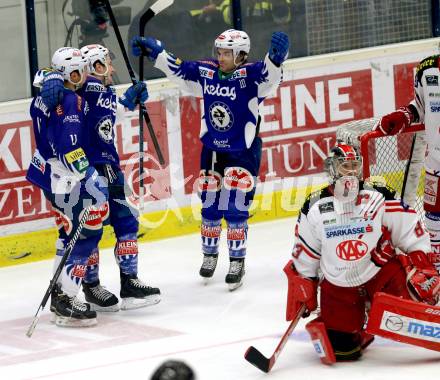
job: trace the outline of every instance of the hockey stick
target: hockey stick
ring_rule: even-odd
[[[53,289],[69,256],[73,249],[88,218],[91,210],[89,206],[85,211],[73,236],[68,243],[62,258],[57,268],[42,300],[32,321],[26,333],[29,338],[31,337],[35,329],[38,322],[40,313],[44,308]]]
[[[156,15],[173,4],[175,0],[158,0],[152,5],[141,15],[139,23],[139,36],[144,37],[145,35],[145,27],[148,22]],[[143,170],[144,156],[143,158],[144,143],[143,138],[139,138],[139,150],[140,154],[139,159],[139,193],[140,209],[143,210],[144,208],[144,186]],[[142,53],[139,57],[139,80],[144,82],[144,57]],[[142,120],[142,110],[140,107],[139,112],[139,136],[144,136],[144,126]],[[164,164],[159,160],[160,164]]]
[[[105,5],[111,22],[120,48],[131,80],[134,85],[136,82],[136,77],[132,67],[130,63],[122,38],[119,28],[110,4],[108,0],[104,0]],[[148,113],[146,108],[144,104],[140,104],[140,108],[148,128],[152,141],[160,163],[162,166],[165,162],[165,161],[156,136]],[[169,2],[169,0],[158,0],[153,6],[158,3]],[[143,142],[143,135],[141,135],[139,139]],[[143,153],[143,149],[141,152],[141,158]],[[143,169],[141,166],[140,173]],[[141,122],[140,125],[144,125]]]
[[[289,337],[304,313],[306,309],[305,304],[301,304],[303,305],[299,308],[295,317],[290,324],[280,341],[274,352],[270,358],[266,358],[262,353],[253,346],[250,346],[247,350],[244,357],[249,362],[262,371],[267,373],[271,370],[284,347]]]

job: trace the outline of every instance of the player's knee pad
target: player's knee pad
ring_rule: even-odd
[[[57,209],[54,208],[55,218],[55,223],[60,234],[64,236],[70,235],[73,229],[73,223],[71,219],[61,211]]]
[[[247,219],[245,220],[235,222],[227,220],[227,241],[229,252],[229,256],[232,258],[244,258],[246,254],[247,236],[248,228]]]
[[[425,211],[434,213],[438,213],[438,210],[440,210],[440,172],[437,170],[433,170],[427,167],[426,166],[425,175],[424,198],[424,207]]]
[[[431,245],[432,251],[437,254],[440,254],[440,214],[438,211],[437,213],[431,212],[426,212],[425,217],[425,224],[428,230],[430,235]]]
[[[242,192],[246,194],[254,192],[256,184],[256,179],[249,170],[239,166],[227,167],[224,172],[223,185],[225,189],[230,191],[237,190]]]
[[[199,194],[208,193],[215,193],[221,190],[222,182],[222,178],[221,174],[213,170],[209,170],[201,169],[199,173],[199,176],[196,182],[196,189]]]
[[[210,254],[218,254],[218,248],[220,240],[222,226],[221,228],[221,219],[214,220],[210,220],[202,217],[201,229],[201,233],[202,247],[203,253]]]
[[[104,203],[103,207],[92,207],[90,211],[86,222],[85,223],[81,232],[81,238],[98,238],[98,242],[103,232],[103,218],[107,218],[109,213],[108,204],[106,206]],[[77,224],[83,216],[84,210],[79,214]]]

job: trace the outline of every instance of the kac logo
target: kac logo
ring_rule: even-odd
[[[336,253],[339,258],[345,261],[353,261],[358,260],[367,254],[368,248],[367,244],[362,241],[358,240],[347,240],[349,241],[344,241],[339,244],[336,248]]]

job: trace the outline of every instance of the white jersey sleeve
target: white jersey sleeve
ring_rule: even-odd
[[[154,66],[164,72],[168,79],[175,83],[184,91],[194,96],[199,97],[203,97],[203,88],[200,82],[199,66],[198,62],[192,61],[184,61],[171,55],[167,51],[163,50],[158,56]]]
[[[300,213],[295,229],[295,241],[292,253],[293,260],[295,267],[299,274],[305,277],[318,277],[318,269],[320,265],[321,251],[321,241],[320,236],[315,229],[316,224],[311,220],[308,219],[312,216],[307,214],[308,205],[306,202]]]
[[[268,53],[264,59],[260,77],[258,83],[258,98],[264,98],[273,93],[277,90],[282,81],[282,66],[280,67],[276,66],[269,58]]]
[[[418,215],[415,210],[406,206],[404,208],[399,200],[385,200],[385,211],[383,215],[382,223],[391,233],[391,240],[394,246],[406,254],[415,251],[422,251],[426,253],[430,252],[431,248],[429,233],[425,229],[419,219]]]

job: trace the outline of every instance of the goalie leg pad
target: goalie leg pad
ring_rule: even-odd
[[[422,303],[404,299],[380,292],[377,292],[374,297],[370,313],[366,331],[368,333],[380,336],[397,341],[437,351],[440,351],[440,307],[433,306]]]
[[[331,344],[324,324],[319,317],[306,324],[305,328],[309,333],[315,350],[319,356],[322,363],[330,365],[336,362],[336,358]]]

